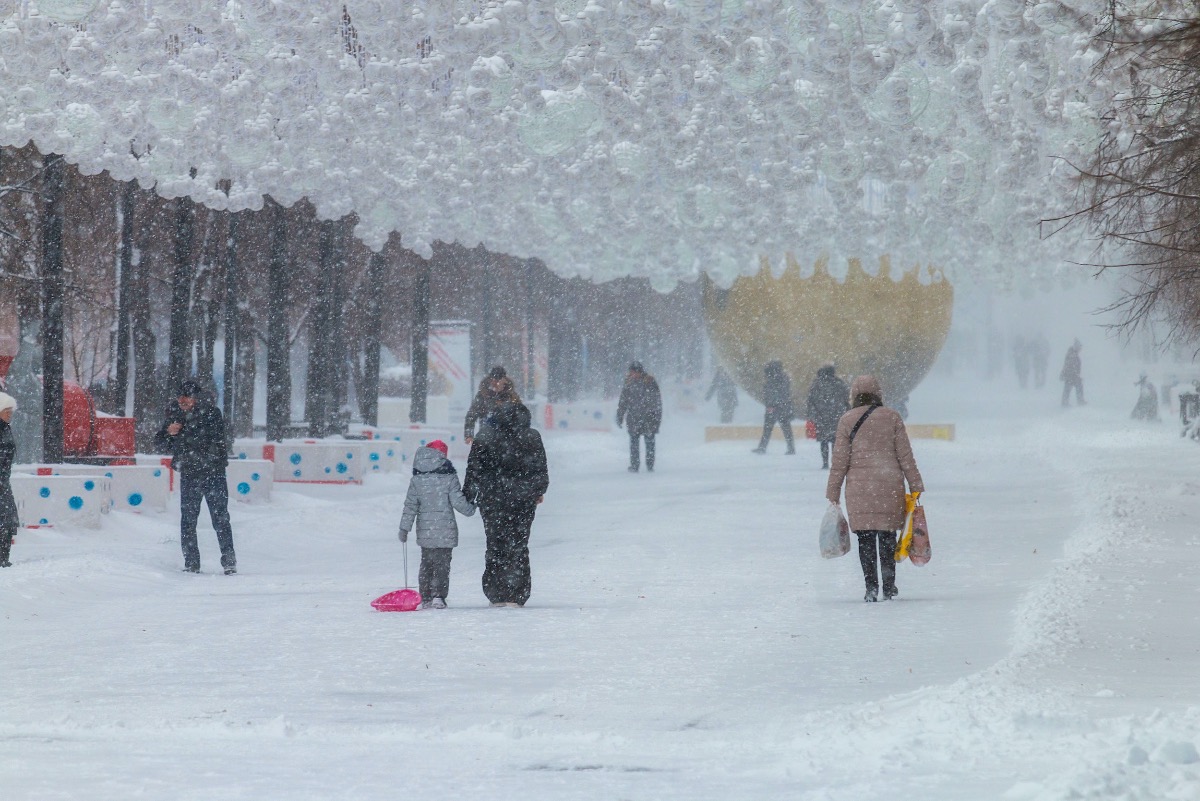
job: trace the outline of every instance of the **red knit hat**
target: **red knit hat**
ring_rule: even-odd
[[[448,447],[446,443],[439,439],[427,443],[425,447],[431,448],[440,452],[446,457],[448,454]]]

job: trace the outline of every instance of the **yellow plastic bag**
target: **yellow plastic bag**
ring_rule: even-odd
[[[913,535],[913,515],[920,493],[906,493],[905,498],[905,526],[899,542],[895,552],[895,561],[900,562],[908,557]]]

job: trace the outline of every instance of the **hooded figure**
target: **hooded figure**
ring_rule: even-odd
[[[522,403],[507,403],[492,412],[489,425],[481,430],[470,452],[463,490],[468,501],[478,506],[483,519],[487,544],[482,582],[485,595],[494,606],[523,606],[532,592],[528,542],[537,506],[541,502],[549,484],[547,461],[540,434],[530,427],[531,413]]]
[[[475,437],[477,423],[486,421],[489,415],[500,406],[507,403],[522,403],[511,379],[507,376],[505,368],[501,366],[494,366],[480,383],[478,390],[470,406],[464,422],[464,442],[470,446]]]
[[[181,539],[185,572],[200,572],[200,557],[196,529],[201,503],[207,503],[221,553],[221,563],[226,575],[236,574],[236,558],[228,506],[228,487],[226,481],[228,453],[224,418],[197,381],[188,380],[181,384],[176,400],[170,404],[164,424],[158,432],[155,441],[159,451],[172,453],[172,469],[180,473]]]
[[[881,387],[873,375],[855,377],[851,386],[851,408],[838,422],[826,495],[831,504],[839,503],[843,481],[846,488],[846,507],[850,527],[858,536],[860,561],[866,586],[865,601],[877,601],[879,592],[879,572],[876,562],[877,556],[882,568],[884,600],[897,596],[894,556],[897,530],[905,524],[905,483],[911,493],[922,493],[924,489],[903,420],[895,410],[884,407]]]
[[[462,493],[457,472],[447,457],[448,447],[439,439],[417,449],[399,528],[399,539],[406,543],[411,529],[416,525],[416,541],[422,552],[419,576],[419,591],[425,608],[445,608],[453,548],[457,546],[459,535],[455,511],[471,517],[476,509]]]
[[[13,539],[20,525],[17,508],[11,485],[11,471],[16,451],[16,443],[10,423],[16,410],[16,402],[14,397],[0,391],[0,568],[11,566],[10,556]]]
[[[806,418],[814,423],[816,438],[820,444],[823,470],[829,467],[829,453],[835,438],[838,423],[841,417],[849,408],[849,389],[843,381],[836,376],[835,368],[831,363],[819,369],[808,393]]]
[[[626,426],[630,439],[630,472],[638,472],[641,458],[639,437],[645,439],[647,472],[653,472],[655,462],[655,438],[660,428],[662,416],[662,402],[660,389],[654,377],[646,372],[640,362],[634,361],[630,366],[622,390],[616,414],[617,427]]]
[[[1083,394],[1082,367],[1080,353],[1083,344],[1077,338],[1069,348],[1064,359],[1064,363],[1059,377],[1064,383],[1062,398],[1062,407],[1069,406],[1069,397],[1071,390],[1075,390],[1077,405],[1085,405]]]
[[[782,361],[774,360],[764,366],[764,383],[763,402],[765,407],[762,437],[755,453],[764,454],[773,432],[775,424],[778,423],[784,435],[787,446],[786,454],[795,454],[794,440],[791,425],[791,421],[794,412],[791,397],[791,381],[784,370]]]
[[[727,424],[732,423],[734,411],[738,403],[738,399],[736,386],[726,370],[722,367],[717,367],[709,388],[704,398],[706,402],[716,395],[720,412],[720,423]]]

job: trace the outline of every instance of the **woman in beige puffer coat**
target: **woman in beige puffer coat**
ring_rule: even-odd
[[[882,389],[874,376],[864,375],[854,378],[850,391],[851,408],[838,422],[826,495],[831,504],[839,503],[843,480],[846,486],[846,507],[850,527],[858,537],[860,558],[866,586],[865,601],[876,602],[879,594],[879,574],[877,558],[882,567],[883,595],[885,601],[898,595],[895,583],[895,563],[896,533],[905,523],[905,482],[909,492],[923,493],[924,488],[903,420],[897,412],[883,406]]]

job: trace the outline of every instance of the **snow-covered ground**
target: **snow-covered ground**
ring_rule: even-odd
[[[956,422],[957,442],[915,441],[935,553],[927,568],[900,565],[898,601],[864,605],[856,556],[824,562],[816,549],[825,478],[813,443],[787,458],[777,435],[766,457],[750,453],[751,443],[703,444],[702,429],[716,408],[671,416],[661,437],[658,473],[627,474],[624,433],[547,435],[552,484],[532,534],[534,594],[525,610],[488,608],[479,588],[484,539],[479,519],[462,519],[447,612],[374,613],[368,601],[403,582],[397,530],[407,476],[371,476],[363,487],[277,488],[272,504],[233,509],[240,575],[220,576],[212,530],[202,516],[203,576],[181,574],[175,515],[109,515],[101,530],[22,531],[11,568],[0,572],[0,796],[4,799],[522,799],[775,799],[925,801],[1200,798],[1200,633],[1197,622],[1200,551],[1200,446],[1178,439],[1176,424],[1132,424],[1133,381],[1119,377],[1125,395],[1081,409],[1059,410],[1056,381],[1037,394],[931,379],[912,398],[913,422]]]

